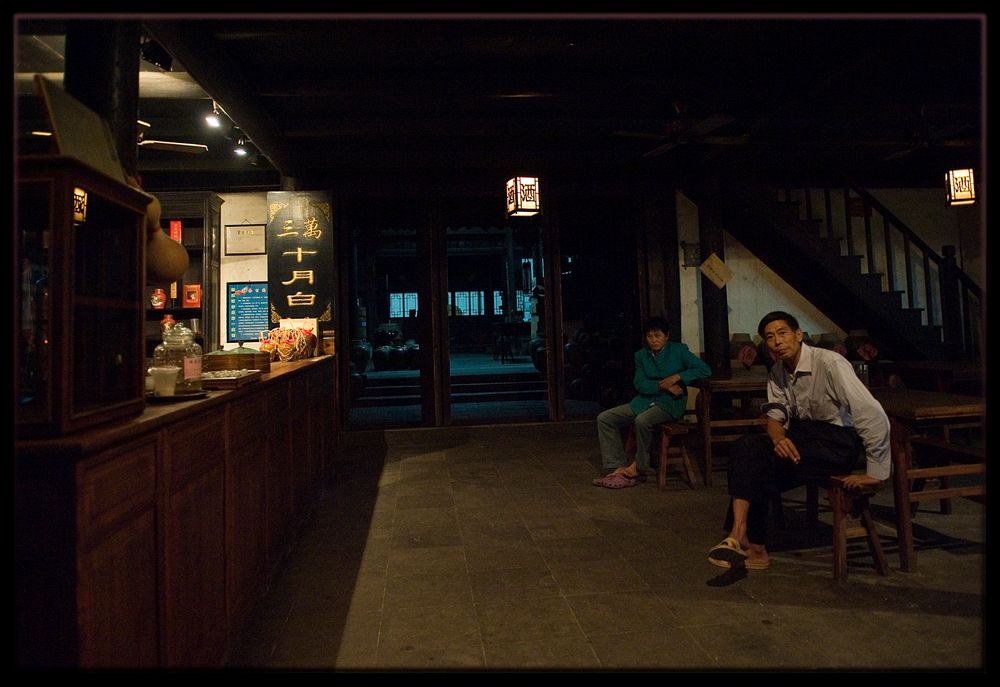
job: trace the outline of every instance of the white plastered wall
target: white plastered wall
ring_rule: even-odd
[[[230,282],[267,281],[267,254],[226,256],[225,251],[225,225],[267,224],[267,194],[263,192],[238,193],[220,194],[224,201],[221,210],[222,235],[220,239],[220,291],[218,295],[219,311],[217,315],[219,319],[220,347],[228,349],[236,348],[237,343],[227,343],[227,301],[226,284]],[[245,345],[252,348],[258,348],[258,344],[254,342]]]

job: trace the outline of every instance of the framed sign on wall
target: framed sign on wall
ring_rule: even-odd
[[[239,342],[258,341],[261,333],[269,330],[267,282],[226,282],[227,300],[227,342]]]
[[[266,224],[240,224],[236,225],[225,225],[225,255],[250,255],[266,253]]]

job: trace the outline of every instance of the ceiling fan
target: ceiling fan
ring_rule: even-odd
[[[182,67],[174,61],[173,57],[156,41],[145,35],[141,38],[139,51],[141,59],[140,66],[140,74],[155,75],[163,74],[168,75],[177,68],[183,71]],[[140,149],[165,151],[174,153],[197,154],[208,152],[209,148],[206,144],[192,143],[177,141],[152,139],[148,137],[147,132],[151,128],[151,124],[139,118],[138,123],[137,145]]]
[[[143,120],[138,120],[139,125],[137,146],[141,149],[160,150],[178,153],[193,154],[199,154],[208,152],[208,146],[204,144],[189,143],[176,141],[169,141],[153,139],[147,139],[144,132],[151,126]]]
[[[664,126],[665,133],[656,133],[616,130],[612,134],[619,137],[645,138],[666,141],[642,155],[647,158],[656,157],[670,150],[691,142],[696,142],[717,145],[737,145],[746,142],[747,135],[731,136],[709,135],[735,121],[735,117],[722,113],[715,113],[700,119],[673,119]]]
[[[925,104],[920,107],[919,117],[912,129],[911,143],[900,143],[903,147],[888,154],[882,158],[885,163],[903,158],[919,151],[929,150],[933,148],[975,148],[979,143],[975,137],[968,137],[969,132],[976,130],[972,122],[976,114],[969,107],[953,105],[929,105]]]

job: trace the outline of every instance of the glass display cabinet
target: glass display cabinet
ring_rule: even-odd
[[[143,308],[144,295],[145,211],[151,196],[99,172],[73,158],[58,156],[26,156],[19,158],[15,185],[16,221],[13,251],[15,341],[14,370],[15,424],[18,437],[44,437],[64,434],[111,420],[141,413],[144,407]]]
[[[184,275],[176,282],[150,282],[146,284],[145,315],[145,354],[148,358],[162,340],[161,321],[168,314],[177,322],[183,322],[195,332],[195,339],[206,354],[219,347],[219,304],[218,300],[220,263],[219,252],[222,197],[212,192],[193,191],[155,193],[162,206],[161,226],[166,233],[181,241],[189,256],[189,265]],[[163,294],[163,303],[157,303],[158,288]]]

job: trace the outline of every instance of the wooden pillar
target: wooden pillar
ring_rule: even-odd
[[[652,316],[663,316],[669,321],[673,340],[678,340],[682,330],[676,205],[673,189],[658,191],[650,189],[643,194],[639,211],[639,228],[637,240],[637,269],[640,305],[640,315],[642,319]]]
[[[731,375],[729,346],[728,307],[726,288],[719,289],[712,281],[702,274],[702,311],[704,334],[705,359],[712,371],[713,378],[728,379]],[[714,252],[721,260],[725,260],[721,205],[718,196],[720,192],[717,188],[701,196],[698,206],[699,222],[700,250],[703,262]]]
[[[447,309],[448,279],[446,234],[441,218],[440,200],[427,203],[424,223],[418,231],[417,250],[419,263],[423,266],[419,276],[418,299],[420,306],[419,320],[421,349],[421,377],[424,389],[421,397],[423,425],[432,426],[446,426],[451,424],[450,401],[450,352]],[[425,352],[425,346],[430,348]]]
[[[545,202],[545,209],[541,216],[541,228],[545,271],[544,276],[545,297],[543,314],[546,339],[546,369],[550,420],[559,421],[565,419],[565,407],[566,389],[563,332],[563,316],[561,292],[561,248],[559,244],[559,227],[557,205],[549,194]]]
[[[959,289],[959,272],[956,262],[956,247],[952,245],[943,245],[941,250],[943,258],[939,273],[940,300],[942,320],[943,340],[947,357],[954,360],[960,358],[962,353],[964,340],[962,322],[962,310]],[[930,303],[927,310],[930,312]]]
[[[104,19],[72,21],[67,23],[64,90],[109,123],[118,157],[126,174],[132,176],[136,174],[137,164],[139,81],[139,23],[132,21],[111,21]]]

